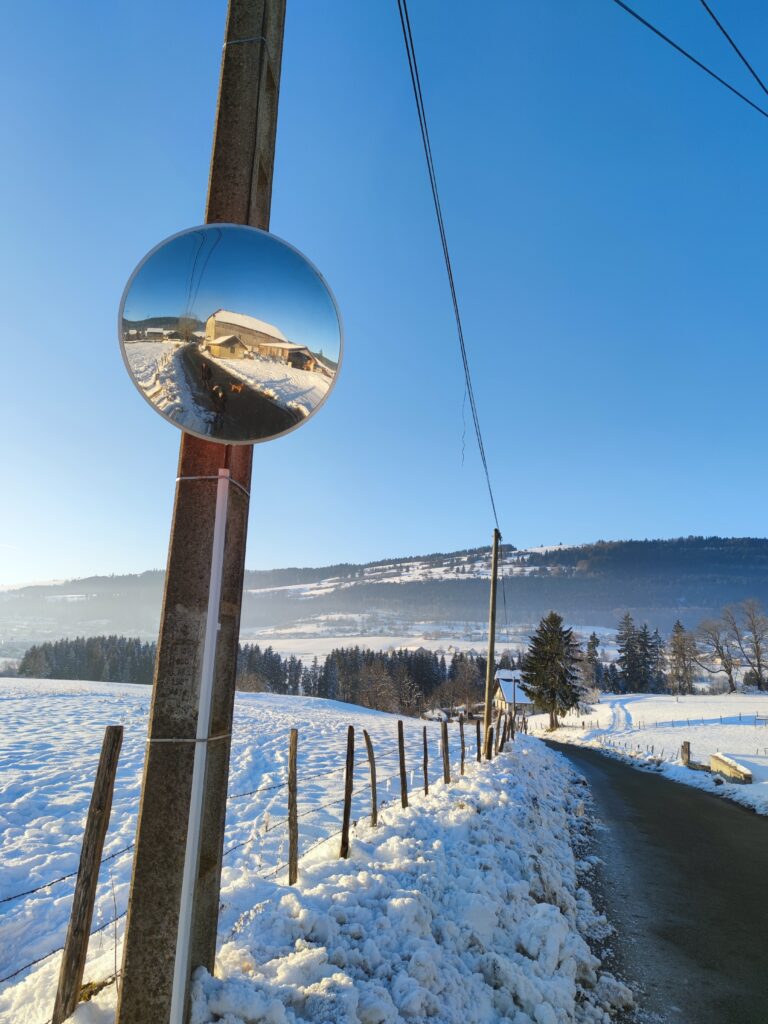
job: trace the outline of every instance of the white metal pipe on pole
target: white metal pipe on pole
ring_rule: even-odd
[[[186,1012],[186,997],[190,966],[191,928],[196,881],[199,867],[201,828],[207,761],[215,660],[219,620],[230,475],[229,469],[219,468],[217,486],[208,602],[204,642],[190,805],[184,865],[170,1013],[170,1024],[184,1024]]]

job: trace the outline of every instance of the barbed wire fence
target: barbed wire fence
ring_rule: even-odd
[[[465,737],[463,720],[452,732],[461,734],[461,761],[452,761],[446,722],[438,733],[424,724],[416,733],[409,731],[408,742],[401,752],[398,743],[370,745],[368,755],[352,761],[352,786],[345,786],[346,764],[320,771],[305,771],[295,775],[298,793],[310,783],[326,782],[339,775],[339,790],[349,791],[330,799],[324,799],[322,791],[306,797],[295,813],[296,853],[298,860],[344,834],[345,804],[347,821],[353,826],[371,814],[371,808],[391,807],[398,802],[408,806],[408,792],[420,789],[426,794],[436,782],[448,783],[451,779],[466,773],[466,766],[481,758],[467,748],[476,741],[474,732]],[[275,798],[288,804],[289,774],[285,768],[285,778],[280,781],[229,794],[228,803],[272,793],[270,805],[259,813],[246,837],[233,840],[224,850],[222,859],[225,864],[236,852],[257,862],[251,877],[270,881],[289,869],[290,858],[284,856],[285,838],[265,849],[264,840],[268,837],[278,838],[290,833],[292,820],[290,812],[273,819]],[[47,881],[0,898],[0,907],[43,893],[54,899],[56,887],[77,880],[79,869],[63,873]],[[99,863],[98,890],[103,894],[105,886],[111,886],[113,902],[115,898],[111,864],[135,849],[133,841],[102,857]],[[0,977],[0,987],[65,951],[62,944],[13,968]],[[495,721],[497,742],[491,756],[496,755],[513,733],[509,717],[502,714]],[[89,931],[89,940],[115,926],[128,915],[127,905],[119,913],[115,904],[115,914]],[[111,975],[86,985],[92,993],[118,982],[121,973],[117,968]],[[115,929],[114,951],[117,958],[118,935]],[[329,756],[337,756],[344,751],[332,750]],[[377,775],[377,768],[387,772],[382,778]],[[357,728],[352,735],[366,731]],[[372,756],[376,765],[371,772]],[[50,1018],[40,1024],[52,1024]],[[66,898],[74,897],[74,889]]]

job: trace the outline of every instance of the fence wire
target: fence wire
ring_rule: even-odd
[[[254,831],[245,839],[234,844],[224,851],[222,859],[270,834],[288,826],[289,818],[285,817]],[[429,762],[427,779],[430,786],[443,780],[441,738],[433,735],[433,742],[428,746]],[[78,869],[61,875],[37,886],[1,898],[0,904],[6,904],[49,889],[58,884],[77,877]],[[410,793],[423,788],[423,750],[420,736],[417,745],[414,737],[411,744],[416,752],[416,767],[405,768],[410,775]],[[23,964],[0,978],[1,986],[64,950],[62,945]],[[307,807],[297,813],[297,818],[306,821],[333,807],[342,807],[345,797],[337,797],[319,805]],[[377,804],[380,809],[396,803],[400,794],[381,798],[380,790],[401,777],[399,770],[376,781]],[[230,801],[287,788],[287,780],[228,796]],[[337,768],[297,776],[297,789],[304,783],[334,776],[345,771],[345,764]],[[343,829],[339,828],[318,838],[299,854],[302,859],[317,848],[342,834]],[[399,762],[399,749],[397,745],[387,745],[383,752],[374,755],[378,766],[391,759]],[[101,858],[100,867],[135,849],[135,841]],[[127,906],[123,911],[92,930],[89,937],[97,935],[127,916]],[[288,867],[288,862],[281,862],[265,871],[254,872],[255,877],[266,879],[272,878]],[[369,794],[370,784],[364,783],[354,795],[362,800]],[[367,754],[352,763],[355,769],[370,764]],[[471,735],[466,742],[466,762],[474,761],[474,754],[470,754]],[[369,816],[366,812],[358,815],[353,824]],[[264,812],[261,817],[266,817],[269,812]],[[434,778],[430,777],[434,766]]]

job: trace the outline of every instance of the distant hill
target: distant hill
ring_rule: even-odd
[[[126,330],[134,329],[143,331],[150,328],[159,328],[166,329],[175,328],[179,322],[179,314],[171,316],[156,316],[150,317],[140,320],[135,320],[123,319],[123,329]],[[193,318],[185,318],[192,319],[197,329],[203,329],[205,325],[203,321],[197,320]]]
[[[672,540],[601,542],[575,547],[537,548],[523,551],[503,547],[504,590],[509,624],[532,624],[550,609],[559,610],[573,625],[613,627],[625,610],[667,633],[677,617],[689,626],[719,611],[723,605],[753,596],[768,606],[768,540],[759,538],[690,537]],[[418,625],[426,633],[436,624],[460,633],[464,624],[485,622],[488,611],[489,548],[472,548],[454,552],[402,557],[369,563],[245,571],[242,632],[294,626],[309,635],[332,632],[340,621],[364,634],[390,635]],[[155,570],[136,575],[97,577],[0,592],[0,654],[17,655],[32,643],[61,636],[119,634],[154,638],[157,632],[162,594],[163,572]]]

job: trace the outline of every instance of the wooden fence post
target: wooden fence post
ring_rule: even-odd
[[[423,767],[424,789],[425,795],[429,794],[428,762],[428,748],[427,727],[423,726]]]
[[[690,741],[684,741],[681,746],[681,757],[683,765],[687,766],[690,761]]]
[[[109,823],[116,773],[123,735],[123,726],[107,726],[105,732],[91,800],[87,817],[71,913],[62,958],[57,990],[51,1024],[60,1024],[73,1014],[79,1000],[91,927],[94,903],[105,836]]]
[[[377,826],[377,792],[376,769],[373,746],[369,735],[365,729],[363,733],[366,745],[370,770],[371,792],[371,826]]]
[[[504,729],[506,728],[506,718],[504,713],[502,713],[497,720],[496,726],[497,730],[496,748],[495,752],[497,756],[503,748]]]
[[[481,732],[480,721],[478,718],[476,721],[476,733],[477,739],[476,758],[477,762],[481,762]]]
[[[460,743],[460,773],[463,777],[465,773],[465,746],[464,723],[463,716],[460,716],[459,721]]]
[[[354,760],[354,726],[348,726],[345,774],[344,803],[341,841],[339,857],[346,859],[349,855],[349,830],[351,814],[351,806],[353,786]]]
[[[487,753],[487,760],[489,761],[493,759],[494,739],[494,728],[492,725],[489,730],[488,738]]]
[[[442,754],[443,766],[444,783],[448,785],[451,781],[450,770],[450,759],[448,739],[448,730],[447,723],[444,719],[441,723]]]
[[[403,724],[402,720],[398,720],[398,737],[399,759],[401,798],[401,803],[403,808],[408,808],[408,800],[406,770],[404,742]]]
[[[289,885],[293,885],[297,881],[298,869],[298,818],[297,805],[297,753],[298,731],[295,727],[290,730],[289,745],[288,783],[288,823],[289,845]]]

